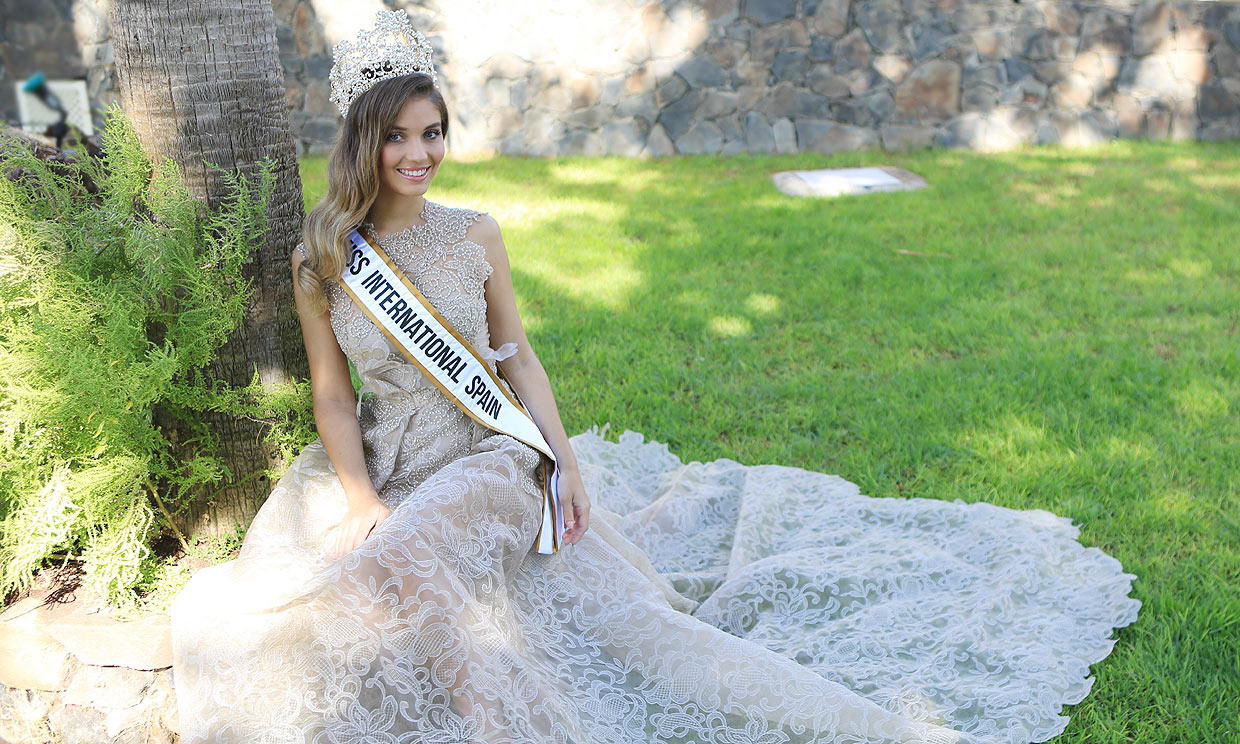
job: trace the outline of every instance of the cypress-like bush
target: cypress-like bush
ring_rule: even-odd
[[[83,562],[85,583],[121,607],[135,607],[134,587],[141,579],[150,541],[162,525],[175,531],[171,515],[190,496],[228,475],[213,453],[214,436],[200,421],[203,410],[221,410],[282,420],[286,425],[274,434],[290,450],[310,438],[305,390],[231,389],[205,372],[215,353],[239,323],[251,293],[241,269],[266,229],[265,209],[275,179],[269,162],[253,179],[222,172],[231,195],[212,214],[190,194],[173,162],[151,163],[142,151],[132,127],[117,108],[109,112],[100,160],[82,157],[66,165],[42,162],[19,140],[0,141],[0,166],[11,178],[0,177],[0,598],[26,585],[37,569],[52,558],[71,557]],[[174,448],[155,422],[174,419],[184,440]],[[89,194],[82,184],[95,184],[98,193]]]

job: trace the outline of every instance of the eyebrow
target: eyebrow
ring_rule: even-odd
[[[439,121],[437,121],[427,126],[422,130],[425,131],[429,130],[433,128],[441,128],[443,124]],[[407,130],[403,127],[395,125],[391,127],[391,131],[405,131]]]

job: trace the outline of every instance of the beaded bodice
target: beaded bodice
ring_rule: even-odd
[[[382,499],[393,506],[443,464],[464,454],[489,432],[473,422],[424,377],[360,310],[337,283],[327,286],[331,324],[339,345],[353,365],[362,382],[358,410],[368,468]],[[485,354],[490,349],[486,316],[485,284],[492,271],[482,246],[468,238],[468,230],[482,217],[482,213],[426,202],[421,217],[423,222],[377,240],[403,273],[459,332]]]
[[[377,240],[379,244],[417,288],[455,328],[481,348],[488,344],[484,286],[491,272],[483,247],[465,238],[469,228],[483,216],[481,212],[447,207],[427,201],[421,215],[422,222]],[[354,351],[364,356],[377,337],[396,358],[404,358],[357,308],[337,283],[328,287],[331,323],[342,349],[357,367]],[[372,239],[376,237],[370,224],[365,222],[362,227]]]

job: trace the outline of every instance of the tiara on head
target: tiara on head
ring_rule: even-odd
[[[342,117],[346,116],[350,105],[356,98],[382,80],[387,78],[416,73],[428,74],[433,84],[436,78],[431,58],[433,50],[426,38],[412,26],[408,14],[402,11],[378,11],[374,28],[361,30],[355,40],[343,40],[333,47],[334,63],[329,76],[332,93],[330,99],[339,109]]]

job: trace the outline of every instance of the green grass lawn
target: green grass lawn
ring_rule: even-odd
[[[1083,543],[1105,549],[1138,576],[1134,593],[1145,604],[1137,624],[1120,632],[1114,654],[1096,666],[1093,693],[1075,708],[1063,742],[1240,742],[1240,296],[1240,145],[1122,142],[1085,150],[1035,149],[989,156],[958,151],[747,158],[491,160],[443,164],[430,198],[490,212],[505,231],[523,320],[551,377],[569,433],[603,422],[666,442],[684,459],[777,463],[840,474],[875,496],[983,500],[1010,507],[1048,509],[1080,524]],[[783,197],[768,177],[780,169],[895,164],[924,176],[931,185],[922,191],[825,200]],[[302,164],[309,204],[325,192],[323,159]]]

